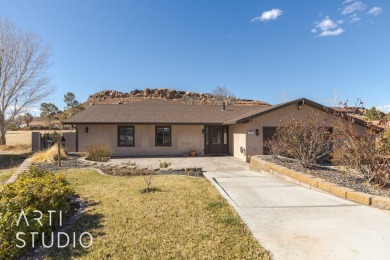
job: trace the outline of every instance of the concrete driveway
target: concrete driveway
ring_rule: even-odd
[[[225,158],[225,164],[233,168],[225,167],[224,170],[210,169],[205,174],[236,209],[251,231],[264,247],[269,250],[275,259],[390,259],[390,213],[361,205],[323,193],[299,186],[263,173],[254,172],[242,168],[245,164],[234,158]]]
[[[156,168],[159,164],[159,160],[166,160],[171,162],[173,168],[195,167],[202,167],[206,176],[228,200],[237,211],[254,235],[266,249],[270,251],[275,259],[390,259],[390,213],[351,202],[328,194],[322,193],[302,187],[263,173],[249,171],[246,163],[232,157],[192,157],[140,158],[117,158],[110,160],[114,165],[130,160],[142,166]]]

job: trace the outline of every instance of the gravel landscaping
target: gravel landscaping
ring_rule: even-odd
[[[341,186],[353,189],[360,192],[368,193],[374,195],[381,196],[390,197],[390,187],[383,189],[372,185],[368,183],[365,177],[355,173],[349,173],[347,174],[337,169],[336,167],[328,165],[319,165],[313,169],[307,169],[302,167],[296,160],[288,158],[283,157],[277,158],[270,156],[261,156],[260,158],[264,160],[284,166],[294,170],[298,171],[318,177],[324,179],[329,182],[337,184]]]
[[[61,167],[58,167],[56,163],[36,163],[35,165],[42,169],[55,171],[76,168],[94,168],[99,169],[106,174],[116,176],[135,176],[142,175],[145,169],[135,166],[123,164],[121,165],[112,165],[108,163],[99,163],[91,161],[82,160],[77,156],[68,156],[66,160],[61,160]],[[198,168],[194,167],[195,168],[173,169],[170,168],[164,169],[157,168],[152,170],[157,174],[166,175],[181,175],[199,177],[204,177],[203,173],[202,168]]]

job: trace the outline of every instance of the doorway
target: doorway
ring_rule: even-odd
[[[229,153],[228,142],[228,126],[205,126],[204,130],[205,152],[206,155],[226,155]]]

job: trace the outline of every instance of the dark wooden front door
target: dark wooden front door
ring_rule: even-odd
[[[228,127],[226,126],[205,126],[205,154],[212,155],[224,155],[228,154]]]

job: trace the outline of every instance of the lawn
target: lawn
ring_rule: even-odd
[[[170,175],[166,176],[156,176],[152,186],[162,190],[154,193],[143,194],[139,191],[146,187],[142,177],[123,177],[103,176],[92,170],[66,170],[65,173],[79,195],[88,202],[87,211],[68,232],[75,232],[79,234],[85,231],[90,232],[94,238],[92,247],[85,249],[78,247],[74,248],[70,246],[64,249],[51,249],[47,257],[54,259],[62,258],[105,259],[171,259],[184,258],[188,259],[199,258],[213,259],[217,258],[230,259],[269,259],[268,253],[253,237],[234,210],[220,195],[207,179],[194,177]]]
[[[15,166],[14,168],[6,169],[0,169],[0,183],[6,182],[13,174],[16,170],[17,169]]]

